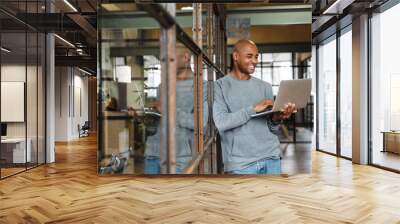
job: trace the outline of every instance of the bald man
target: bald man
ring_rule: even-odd
[[[259,53],[255,43],[249,40],[240,40],[235,44],[232,57],[233,64],[232,69],[228,75],[216,81],[215,86],[215,97],[213,111],[213,117],[215,124],[219,131],[221,138],[221,143],[223,154],[224,170],[229,173],[238,174],[281,174],[280,149],[280,143],[277,136],[279,128],[279,124],[282,120],[287,119],[296,111],[295,105],[288,103],[281,112],[268,116],[251,118],[251,115],[264,110],[273,105],[272,85],[250,75],[254,73],[258,60]]]

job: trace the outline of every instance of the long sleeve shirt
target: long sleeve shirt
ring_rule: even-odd
[[[280,143],[277,134],[279,129],[279,125],[274,125],[270,117],[266,116],[263,117],[251,118],[251,115],[256,113],[254,107],[257,103],[264,99],[273,99],[272,86],[268,83],[254,77],[252,77],[248,80],[239,80],[231,75],[228,75],[223,78],[215,82],[214,94],[213,119],[221,137],[221,143],[223,154],[224,167],[225,171],[239,170],[245,168],[258,160],[267,159],[278,159],[280,155]]]

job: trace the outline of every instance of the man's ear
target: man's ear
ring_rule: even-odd
[[[189,62],[190,64],[190,54],[187,52],[185,52],[184,55],[185,62]]]
[[[233,60],[236,61],[237,61],[239,56],[238,52],[234,51],[233,54]]]

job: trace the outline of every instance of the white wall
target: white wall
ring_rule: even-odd
[[[55,100],[55,124],[56,128],[55,137],[55,141],[68,141],[79,138],[78,124],[83,125],[88,119],[88,78],[81,72],[75,68],[69,67],[56,67]]]
[[[32,161],[36,163],[36,157],[39,158],[39,163],[44,163],[45,144],[44,137],[45,132],[44,129],[45,122],[44,117],[44,95],[45,91],[43,88],[44,84],[43,81],[44,75],[42,71],[42,67],[38,67],[30,65],[13,63],[15,64],[3,64],[1,67],[1,82],[24,82],[26,86],[26,100],[21,112],[26,114],[26,120],[21,122],[7,122],[7,138],[24,138],[25,134],[29,140],[32,154]],[[4,107],[6,108],[1,108],[2,112],[13,113],[11,107]],[[25,90],[20,90],[22,95]],[[3,94],[2,98],[8,96]]]

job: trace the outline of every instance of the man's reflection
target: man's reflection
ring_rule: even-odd
[[[177,68],[176,99],[176,173],[182,173],[192,159],[193,151],[195,149],[194,144],[194,119],[193,114],[194,110],[193,97],[193,80],[194,74],[190,66],[191,55],[189,50],[185,48],[177,48],[176,52]],[[161,169],[161,163],[166,165],[166,161],[160,161],[160,120],[158,117],[156,126],[156,130],[154,134],[147,137],[146,143],[144,167],[144,174],[159,174]],[[150,105],[159,112],[160,110],[160,103],[159,99],[160,93],[160,86],[157,92],[157,100]],[[156,116],[154,115],[148,111],[145,116]],[[207,111],[207,107],[205,107],[205,112]]]

